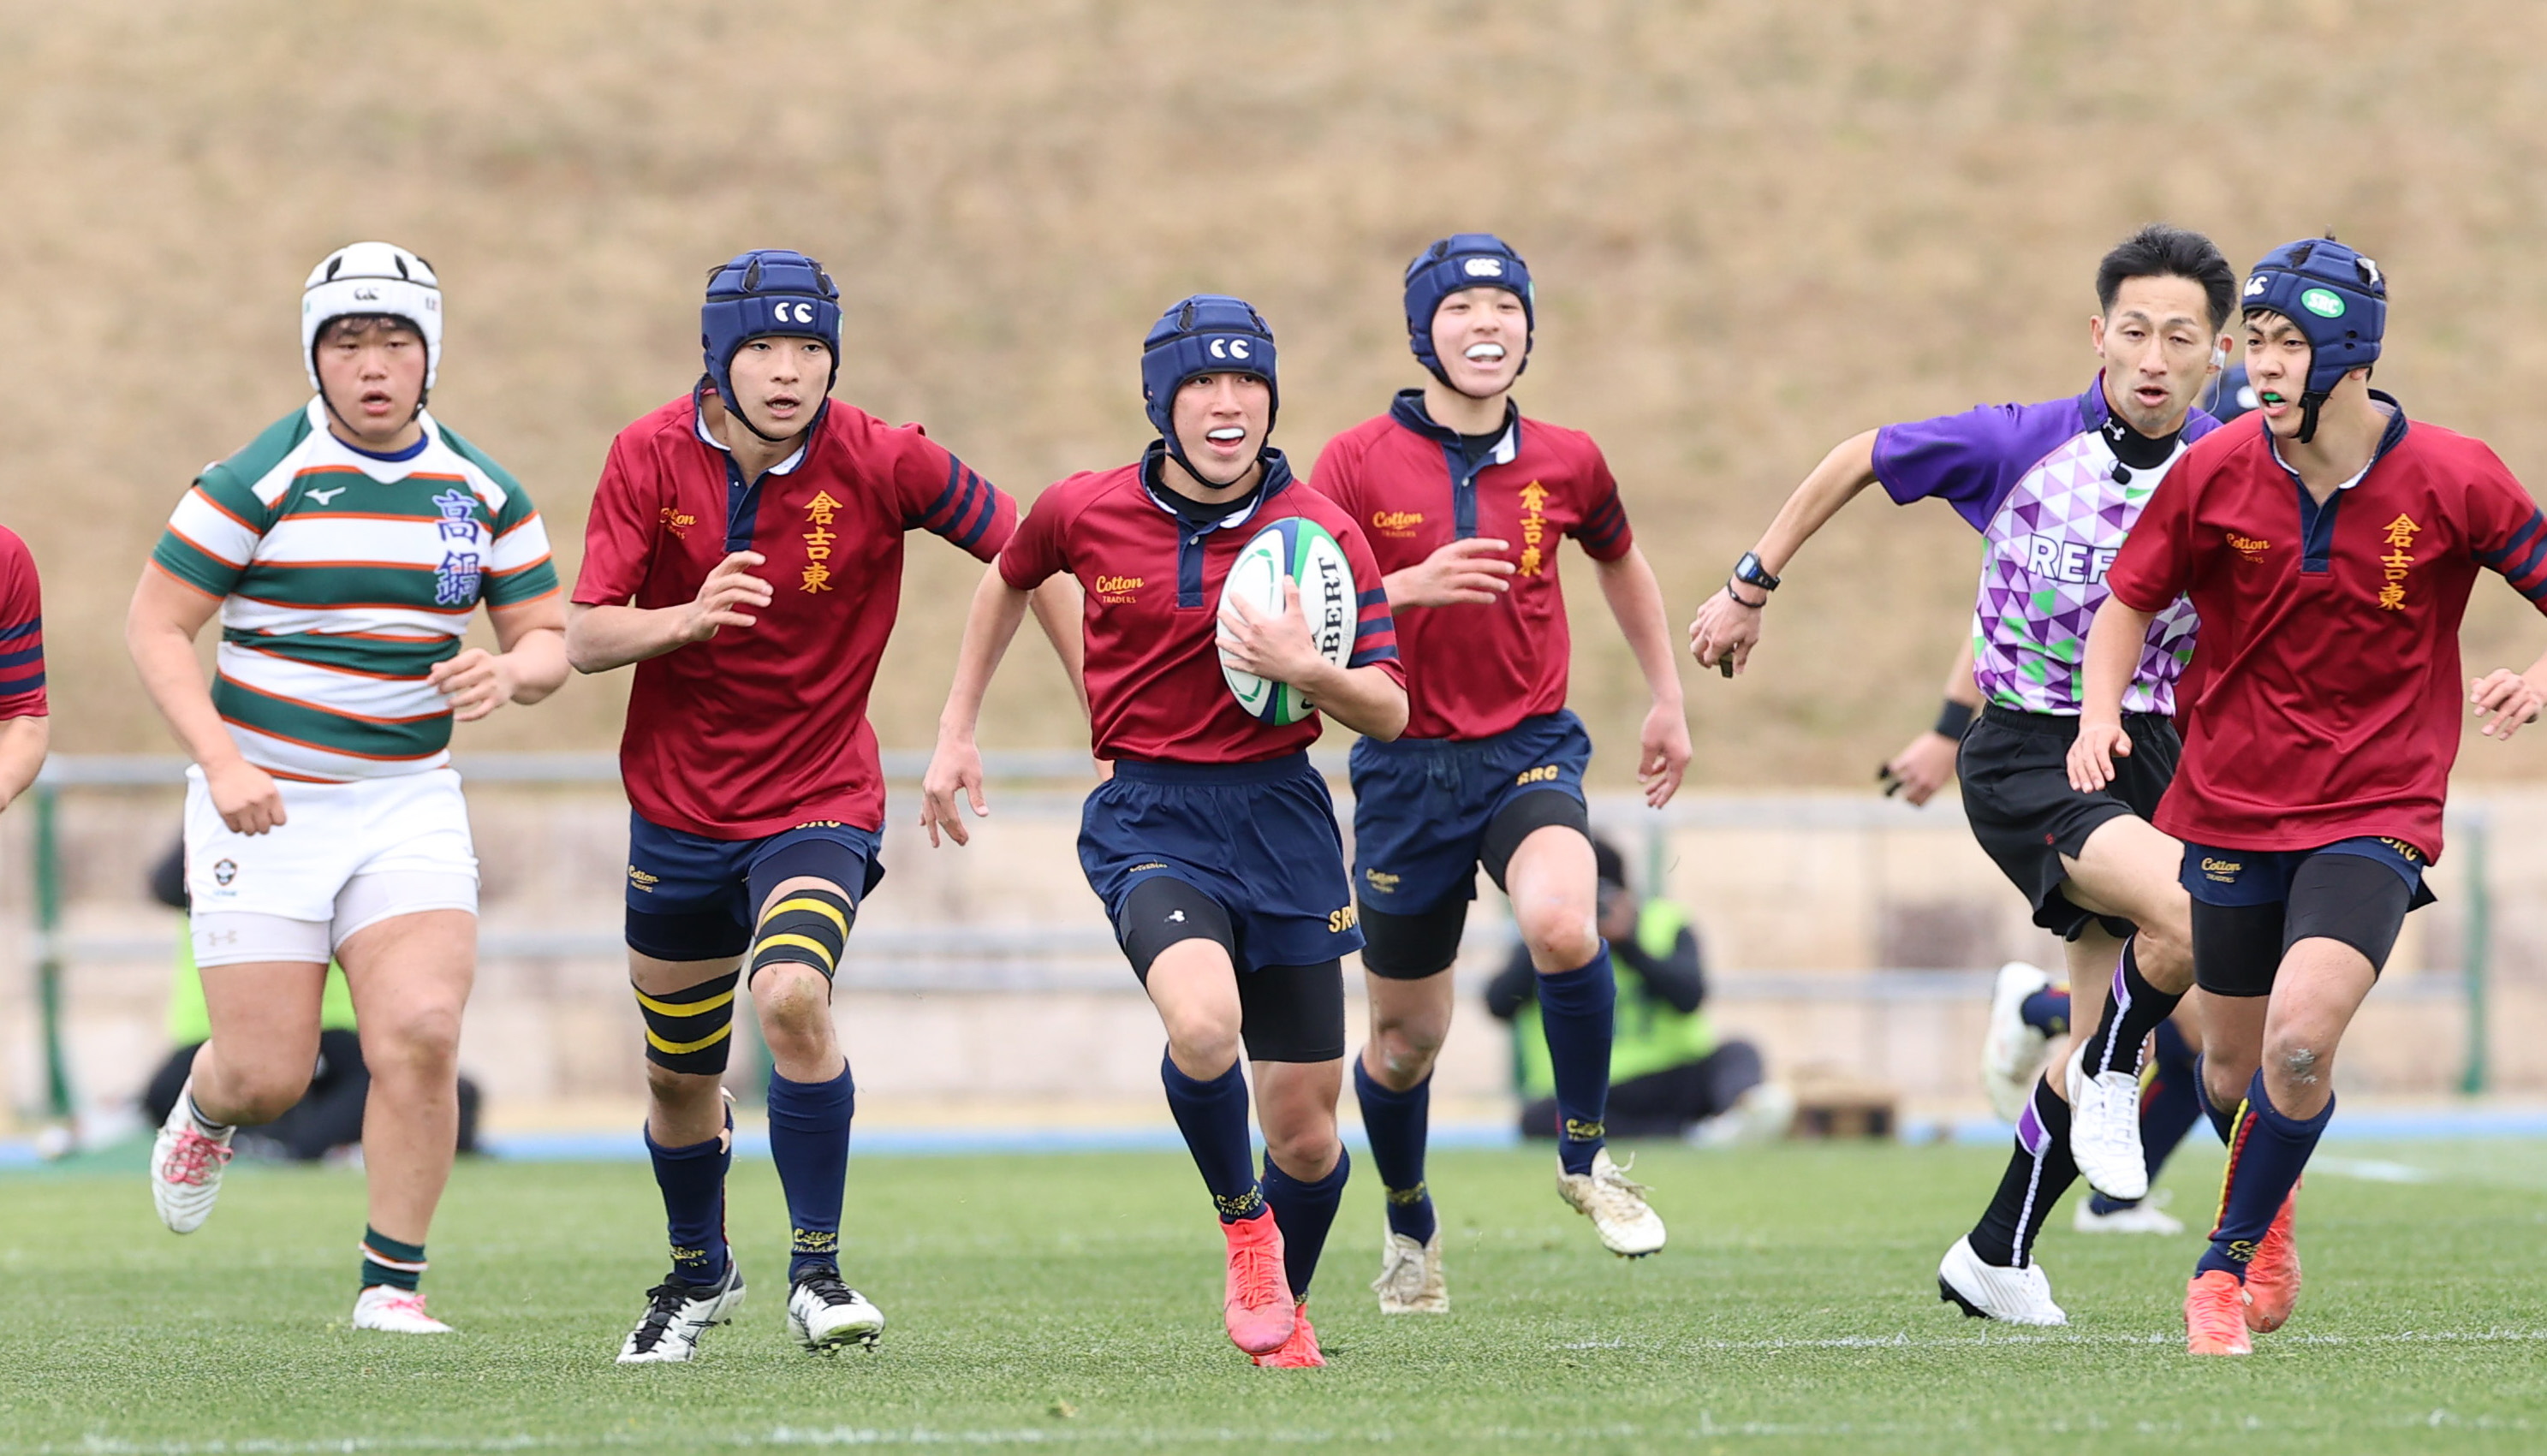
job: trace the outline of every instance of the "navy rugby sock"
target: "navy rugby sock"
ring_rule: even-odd
[[[825,1082],[795,1082],[771,1071],[767,1086],[767,1108],[771,1153],[780,1178],[792,1228],[789,1277],[792,1281],[817,1268],[837,1268],[840,1221],[854,1106],[854,1086],[845,1061],[840,1074]]]
[[[390,1286],[412,1292],[417,1289],[426,1267],[425,1249],[423,1243],[410,1243],[389,1239],[367,1226],[362,1245],[361,1287]]]
[[[1267,1201],[1254,1174],[1248,1121],[1249,1093],[1237,1063],[1209,1081],[1192,1078],[1176,1066],[1171,1057],[1163,1056],[1162,1078],[1173,1114],[1224,1224],[1263,1213]]]
[[[1588,1174],[1596,1154],[1607,1144],[1604,1125],[1614,1032],[1616,986],[1609,945],[1603,940],[1591,961],[1571,971],[1538,977],[1537,988],[1543,1033],[1550,1060],[1557,1108],[1560,1162],[1567,1174]]]
[[[1381,1179],[1388,1228],[1392,1233],[1423,1242],[1430,1242],[1439,1224],[1425,1179],[1425,1157],[1429,1117],[1430,1074],[1403,1092],[1386,1087],[1370,1075],[1359,1056],[1352,1063],[1355,1087],[1373,1162]]]
[[[2067,1034],[2070,1009],[2070,996],[2066,987],[2054,985],[2032,993],[2020,1004],[2020,1017],[2025,1024],[2047,1037],[2059,1037]]]
[[[645,1144],[664,1202],[673,1277],[695,1285],[712,1286],[724,1280],[730,1257],[725,1226],[725,1183],[732,1159],[732,1113],[726,1112],[726,1130],[718,1137],[685,1147],[665,1148],[645,1132]]]
[[[1268,1152],[1263,1163],[1262,1191],[1282,1238],[1284,1269],[1294,1302],[1305,1300],[1350,1172],[1350,1156],[1339,1146],[1337,1163],[1327,1176],[1314,1182],[1300,1181],[1282,1170]]]
[[[2038,1080],[2030,1103],[2019,1118],[2011,1158],[1991,1202],[1968,1238],[1973,1250],[1983,1263],[1999,1267],[2022,1267],[2030,1263],[2032,1247],[2055,1204],[2079,1176],[2069,1149],[2070,1109],[2046,1081]]]
[[[2125,942],[2113,981],[2112,989],[2085,1058],[2085,1071],[2090,1077],[2107,1071],[2137,1071],[2146,1038],[2172,1014],[2184,994],[2161,991],[2150,985],[2140,974],[2136,956],[2137,937]]]
[[[2224,1108],[2212,1099],[2205,1073],[2205,1059],[2197,1055],[2194,1061],[2194,1083],[2201,1100],[2201,1108],[2224,1147],[2232,1143],[2238,1110],[2235,1106]]]
[[[2293,1119],[2273,1107],[2259,1071],[2250,1083],[2232,1143],[2220,1217],[2207,1248],[2197,1263],[2197,1272],[2225,1269],[2244,1280],[2247,1266],[2282,1205],[2298,1181],[2334,1110],[2334,1097],[2311,1119]]]

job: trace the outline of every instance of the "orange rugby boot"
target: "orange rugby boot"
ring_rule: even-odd
[[[1295,1310],[1295,1321],[1291,1336],[1274,1352],[1252,1356],[1253,1364],[1262,1367],[1297,1368],[1323,1368],[1326,1364],[1303,1301]]]
[[[2282,1327],[2292,1314],[2301,1289],[2302,1270],[2293,1236],[2294,1209],[2298,1189],[2296,1185],[2276,1215],[2247,1269],[2245,1286],[2248,1302],[2243,1315],[2246,1328],[2258,1332],[2270,1332]]]
[[[2184,1317],[2187,1332],[2187,1352],[2196,1355],[2247,1355],[2252,1349],[2244,1316],[2245,1294],[2236,1275],[2224,1270],[2209,1270],[2189,1281]]]
[[[1239,1348],[1254,1356],[1270,1355],[1283,1348],[1298,1323],[1284,1268],[1282,1240],[1274,1217],[1268,1212],[1222,1225],[1228,1247],[1224,1315],[1228,1335]]]

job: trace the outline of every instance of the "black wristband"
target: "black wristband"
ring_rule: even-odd
[[[1765,594],[1760,602],[1745,601],[1734,589],[1734,581],[1729,578],[1724,588],[1725,594],[1739,605],[1752,610],[1761,610],[1765,608],[1767,598]]]
[[[1943,703],[1932,730],[1939,734],[1960,741],[1976,716],[1976,708],[1948,697]]]

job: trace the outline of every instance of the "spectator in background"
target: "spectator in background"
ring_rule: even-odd
[[[318,1054],[309,1087],[301,1100],[273,1122],[236,1133],[232,1146],[241,1156],[313,1162],[333,1156],[341,1160],[358,1159],[371,1077],[363,1060],[352,1001],[341,967],[330,965],[324,985],[319,1016]],[[164,1122],[190,1074],[196,1050],[211,1037],[210,1021],[190,936],[180,936],[166,1023],[174,1049],[141,1095],[143,1108],[153,1125]],[[152,871],[150,892],[157,901],[181,910],[189,908],[181,839]],[[459,1081],[458,1153],[476,1153],[481,1092],[465,1074]]]
[[[1692,1142],[1718,1143],[1781,1135],[1792,1112],[1792,1098],[1765,1080],[1761,1055],[1748,1041],[1717,1041],[1704,1007],[1707,987],[1701,948],[1684,907],[1660,898],[1641,901],[1627,886],[1623,854],[1607,840],[1595,839],[1600,930],[1625,974],[1619,978],[1607,1127],[1613,1137],[1688,1137]],[[1526,947],[1518,945],[1485,993],[1490,1014],[1513,1024],[1516,1080],[1525,1104],[1520,1124],[1525,1138],[1553,1138],[1556,1124],[1553,1081],[1538,1028],[1535,971]]]

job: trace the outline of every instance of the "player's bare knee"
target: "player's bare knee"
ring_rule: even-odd
[[[2328,1060],[2314,1037],[2277,1039],[2269,1054],[2270,1063],[2278,1078],[2294,1086],[2313,1087],[2323,1083]]]
[[[1392,1090],[1403,1091],[1411,1088],[1430,1074],[1436,1063],[1442,1043],[1439,1037],[1419,1040],[1400,1035],[1382,1035],[1373,1040],[1374,1060],[1377,1064],[1377,1079]]]
[[[404,1075],[432,1080],[456,1073],[461,1018],[458,1008],[436,1006],[409,1009],[394,1017],[387,1025],[365,1024],[363,1038],[366,1067],[375,1077]]]
[[[1535,965],[1543,974],[1560,974],[1588,964],[1598,952],[1600,942],[1597,929],[1588,911],[1550,907],[1522,913],[1520,928]]]
[[[645,1065],[649,1095],[653,1104],[674,1113],[694,1110],[721,1099],[722,1074],[678,1071],[651,1061]]]
[[[1265,1128],[1268,1156],[1288,1176],[1304,1181],[1317,1181],[1332,1172],[1342,1148],[1333,1118],[1303,1116],[1292,1126],[1278,1126],[1270,1118]]]
[[[1171,1057],[1182,1071],[1201,1080],[1220,1075],[1237,1063],[1241,1043],[1239,1019],[1234,1015],[1222,1015],[1208,1009],[1162,1015],[1169,1040]]]
[[[307,1066],[296,1071],[284,1068],[268,1066],[231,1073],[223,1078],[221,1115],[240,1125],[257,1125],[274,1121],[295,1106],[307,1092],[312,1076]]]
[[[774,1052],[785,1046],[807,1051],[830,1036],[831,984],[819,969],[809,966],[783,962],[763,967],[753,980],[751,991],[763,1034]]]

